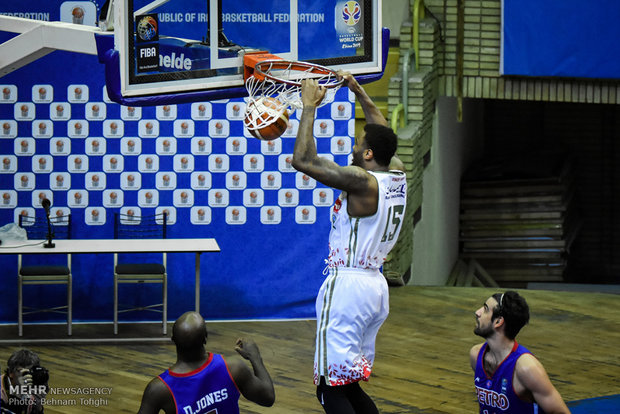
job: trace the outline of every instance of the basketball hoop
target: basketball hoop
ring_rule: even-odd
[[[335,70],[315,64],[306,62],[283,60],[274,55],[257,53],[244,55],[245,75],[246,79],[245,85],[249,95],[248,104],[246,108],[246,119],[260,119],[261,123],[245,122],[249,130],[261,128],[274,122],[281,118],[282,113],[290,107],[292,111],[303,108],[301,96],[301,81],[305,79],[316,79],[319,85],[326,88],[326,94],[319,107],[333,102],[336,92],[343,83],[343,79],[339,76]],[[271,110],[257,114],[251,113],[261,107],[257,103],[265,102],[268,97],[282,105],[276,110]]]

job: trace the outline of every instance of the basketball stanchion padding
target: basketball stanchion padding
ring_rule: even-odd
[[[320,106],[333,102],[336,92],[344,82],[335,70],[308,62],[285,60],[265,52],[247,53],[244,57],[244,69],[245,85],[249,95],[244,122],[251,134],[259,139],[268,140],[276,139],[283,134],[288,126],[288,119],[293,110],[303,108],[301,96],[301,81],[305,79],[314,79],[326,89],[326,94]]]

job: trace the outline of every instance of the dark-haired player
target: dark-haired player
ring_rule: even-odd
[[[524,347],[514,339],[521,329],[529,320],[529,308],[524,298],[514,291],[508,291],[504,293],[497,293],[488,298],[483,305],[475,312],[476,320],[475,334],[484,338],[486,343],[476,345],[470,349],[470,364],[475,373],[475,386],[481,414],[500,412],[508,414],[563,413],[570,413],[561,396],[552,384],[542,364]]]
[[[360,388],[359,381],[368,379],[374,362],[376,334],[387,316],[389,308],[387,282],[379,269],[397,240],[405,212],[407,188],[403,165],[395,156],[398,139],[379,110],[353,76],[347,73],[340,73],[349,89],[355,94],[362,107],[368,123],[354,143],[352,165],[342,167],[329,159],[318,157],[313,134],[315,111],[325,95],[325,89],[314,80],[302,81],[303,110],[293,153],[293,167],[324,184],[342,191],[331,210],[331,230],[329,238],[328,275],[320,289],[316,300],[317,330],[314,371],[314,379],[317,386],[317,396],[326,413],[378,413],[374,401]]]

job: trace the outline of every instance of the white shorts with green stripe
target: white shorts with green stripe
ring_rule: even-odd
[[[316,300],[317,328],[314,368],[314,383],[318,384],[321,376],[325,377],[327,384],[332,386],[343,385],[369,379],[375,356],[375,340],[379,329],[389,314],[389,293],[387,283],[379,269],[331,268],[320,289]]]

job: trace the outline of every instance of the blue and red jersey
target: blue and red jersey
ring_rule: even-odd
[[[514,370],[518,359],[524,354],[531,354],[526,348],[520,345],[515,341],[514,347],[509,355],[499,364],[492,376],[486,372],[483,365],[484,355],[488,348],[487,342],[481,347],[477,359],[475,374],[475,386],[480,409],[480,414],[498,414],[502,413],[521,414],[545,414],[536,403],[528,402],[523,400],[515,393],[513,384]]]
[[[222,356],[210,353],[206,362],[199,368],[191,372],[182,374],[167,370],[163,373],[159,377],[169,389],[174,399],[177,414],[205,414],[209,413],[228,414],[239,414],[239,408],[238,401],[240,397],[240,393],[234,381]]]

